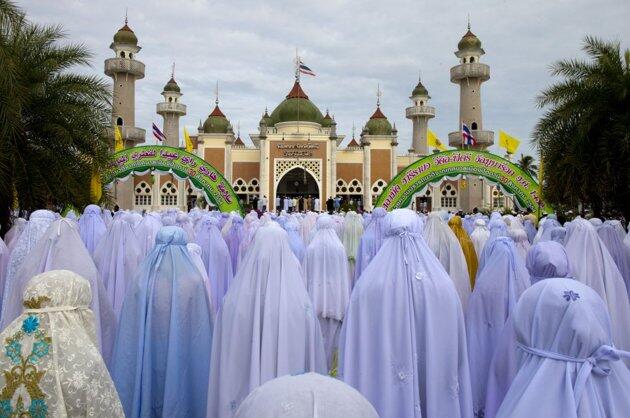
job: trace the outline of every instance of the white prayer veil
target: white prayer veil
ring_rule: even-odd
[[[0,384],[1,388],[0,410],[3,416],[58,417],[124,417],[121,404],[110,376],[96,346],[96,336],[93,313],[90,309],[91,293],[89,282],[73,272],[65,270],[54,270],[32,277],[24,293],[25,311],[0,334],[0,340],[5,346],[0,355]]]
[[[502,418],[556,417],[571,418],[607,418],[627,416],[630,406],[628,391],[630,384],[630,372],[620,359],[630,355],[615,348],[612,341],[611,322],[605,303],[591,288],[573,280],[556,278],[540,281],[524,292],[513,315],[513,320],[520,360],[519,370],[496,416]]]
[[[466,311],[468,298],[471,292],[470,281],[466,260],[460,243],[450,227],[442,219],[438,213],[433,212],[429,214],[428,219],[424,227],[423,236],[426,242],[447,272],[454,283],[461,301],[464,312]]]
[[[251,392],[242,404],[236,413],[235,418],[288,418],[292,417],[311,418],[378,418],[378,415],[370,403],[355,389],[339,380],[315,373],[308,373],[296,376],[283,376],[270,381]]]

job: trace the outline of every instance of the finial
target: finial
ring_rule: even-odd
[[[352,139],[355,139],[355,133],[356,129],[354,121],[353,120],[352,129]]]
[[[128,23],[128,9],[126,6],[125,11],[125,25],[129,24]]]
[[[467,27],[469,31],[471,30],[470,17],[470,13],[468,13],[468,20],[467,18],[468,22]]]
[[[421,71],[422,73],[421,69],[418,70],[419,74],[419,78],[418,81],[421,82]]]
[[[300,74],[299,70],[300,64],[300,59],[298,53],[298,49],[296,46],[295,51],[295,78],[297,83],[299,83],[300,79]]]
[[[238,121],[237,124],[237,137],[240,138],[240,121]]]
[[[171,77],[174,81],[175,64],[175,62],[173,62],[172,65],[172,70]]]
[[[377,107],[380,107],[380,99],[382,95],[382,91],[380,89],[380,84],[381,83],[377,84]]]
[[[218,105],[219,103],[219,83],[217,79],[215,89],[215,104]]]

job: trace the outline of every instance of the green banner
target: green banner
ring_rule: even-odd
[[[207,198],[222,212],[229,212],[234,211],[243,212],[239,199],[231,186],[218,170],[197,156],[182,149],[160,145],[140,146],[126,149],[113,154],[110,164],[103,174],[103,184],[108,184],[117,179],[124,178],[133,172],[142,172],[148,170],[171,171],[181,178],[187,177],[196,188],[203,189]]]
[[[391,181],[380,195],[375,206],[382,206],[387,210],[408,207],[414,194],[425,188],[428,184],[436,182],[444,177],[462,175],[473,175],[486,178],[501,185],[504,190],[514,195],[521,207],[530,209],[535,212],[540,208],[541,212],[550,213],[554,210],[542,200],[538,184],[531,176],[516,165],[505,159],[488,152],[461,150],[451,150],[430,155],[415,162],[405,168]]]

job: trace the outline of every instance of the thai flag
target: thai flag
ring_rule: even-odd
[[[315,76],[315,74],[310,68],[303,64],[303,63],[300,58],[298,69],[301,74],[307,74],[305,75]]]
[[[462,144],[464,145],[468,145],[472,146],[476,145],[476,140],[469,129],[466,124],[462,124]]]
[[[166,138],[166,137],[162,131],[153,123],[152,126],[153,134],[156,139],[161,142],[167,139]]]

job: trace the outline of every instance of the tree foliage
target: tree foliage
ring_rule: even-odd
[[[622,52],[619,42],[605,42],[593,37],[586,37],[583,48],[588,60],[571,59],[559,61],[552,66],[552,74],[563,79],[543,91],[537,100],[540,106],[547,110],[535,128],[534,139],[542,153],[545,198],[553,204],[563,204],[575,207],[580,203],[591,208],[597,216],[614,216],[623,214],[626,219],[630,219],[630,130],[630,49]]]
[[[99,78],[76,72],[77,67],[89,65],[90,53],[83,45],[62,43],[65,36],[61,26],[41,26],[28,21],[22,12],[9,0],[0,0],[0,221],[6,229],[10,209],[15,205],[24,210],[71,204],[81,208],[89,202],[91,173],[97,172],[106,164],[109,154],[108,142],[105,130],[111,119],[110,93],[106,83]]]
[[[535,179],[539,178],[538,177],[538,166],[536,165],[533,157],[529,155],[525,155],[521,154],[521,158],[518,160],[517,165],[524,171],[530,175]]]

